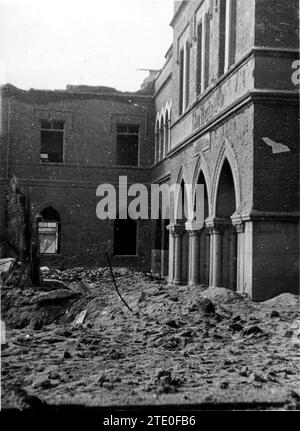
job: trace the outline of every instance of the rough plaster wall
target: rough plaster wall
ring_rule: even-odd
[[[92,100],[66,100],[61,102],[42,104],[32,104],[14,101],[12,108],[13,112],[11,119],[11,153],[15,162],[28,161],[39,163],[39,118],[44,115],[47,119],[48,112],[53,112],[53,116],[58,119],[63,118],[66,122],[65,141],[64,150],[66,163],[96,165],[115,164],[116,132],[115,123],[120,122],[126,122],[140,125],[140,166],[150,166],[153,161],[152,155],[153,136],[150,132],[153,124],[153,115],[151,111],[151,104],[133,101],[129,103],[90,99]],[[148,135],[145,134],[146,120],[144,113],[148,106],[150,112],[148,117],[149,131]],[[134,103],[139,105],[134,107]]]
[[[237,11],[236,34],[236,62],[240,60],[254,45],[255,21],[255,0],[237,0]]]
[[[255,0],[255,16],[256,24],[255,45],[260,46],[267,46],[281,48],[289,47],[298,49],[299,45],[299,0],[288,0],[284,1],[280,0]]]
[[[297,104],[256,104],[255,109],[254,155],[254,208],[263,211],[273,211],[286,212],[297,211],[298,207],[298,201],[296,197],[298,195],[299,171],[299,144],[298,111]],[[291,150],[288,152],[282,152],[274,154],[271,146],[267,145],[263,138],[267,138],[287,146]]]

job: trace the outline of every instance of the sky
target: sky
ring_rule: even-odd
[[[172,42],[172,30],[169,24],[173,15],[173,0],[167,0],[15,0],[0,0],[0,84],[9,83],[23,89],[64,89],[67,84],[102,85],[113,87],[123,91],[137,91],[148,73],[136,69],[160,69],[164,63],[164,56]]]

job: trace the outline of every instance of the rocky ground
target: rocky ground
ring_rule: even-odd
[[[222,288],[185,287],[168,287],[164,280],[152,278],[149,274],[133,272],[126,269],[115,269],[117,284],[132,313],[120,300],[114,288],[108,269],[102,268],[87,271],[82,268],[62,271],[52,270],[43,276],[64,281],[69,288],[54,282],[38,292],[28,288],[23,290],[10,287],[2,288],[2,318],[6,324],[6,344],[2,346],[2,408],[25,408],[31,403],[42,401],[51,404],[110,405],[181,404],[231,402],[267,402],[288,409],[299,408],[300,392],[300,312],[298,296],[284,294],[263,303],[254,303],[248,298]]]

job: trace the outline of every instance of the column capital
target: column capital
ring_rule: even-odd
[[[205,227],[203,222],[200,222],[196,220],[191,220],[193,221],[187,221],[185,224],[185,229],[190,233],[200,233],[201,230]]]
[[[227,222],[226,220],[216,217],[212,218],[207,218],[205,224],[208,229],[210,234],[221,234],[223,230],[224,224],[228,224],[228,220]]]
[[[182,224],[171,224],[167,226],[167,230],[172,234],[175,235],[175,234],[179,235],[182,234],[185,229],[185,226]]]
[[[244,223],[242,222],[240,223],[234,223],[233,226],[236,232],[239,233],[243,233],[244,231]]]
[[[240,214],[235,213],[231,216],[232,224],[237,233],[242,233],[244,230],[244,222]]]

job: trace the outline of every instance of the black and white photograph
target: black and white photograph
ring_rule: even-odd
[[[165,429],[204,430],[201,415],[217,418],[226,411],[234,421],[235,414],[300,411],[299,197],[299,95],[300,73],[299,36],[299,0],[75,0],[0,0],[0,267],[1,313],[1,387],[0,420],[27,422],[39,417],[54,427],[61,414],[70,422],[90,430],[85,420],[92,419],[97,429]]]

